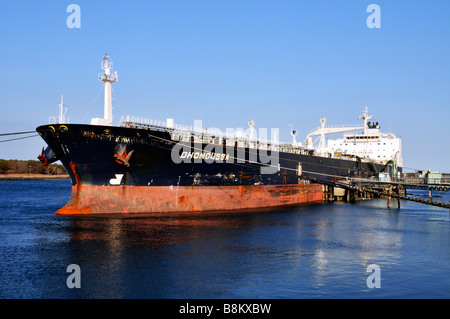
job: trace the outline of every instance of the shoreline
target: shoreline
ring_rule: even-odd
[[[69,175],[54,175],[34,174],[0,174],[0,181],[7,181],[7,180],[11,181],[24,180],[68,180],[70,179]]]

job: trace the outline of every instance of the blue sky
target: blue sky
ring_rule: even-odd
[[[123,115],[134,115],[160,120],[172,117],[176,123],[191,125],[199,118],[205,127],[230,128],[247,127],[248,120],[253,119],[257,127],[280,128],[280,140],[290,141],[289,123],[298,131],[297,141],[303,141],[307,133],[318,126],[320,117],[325,116],[329,125],[360,124],[358,117],[366,105],[386,132],[390,131],[402,137],[404,166],[415,169],[435,169],[449,173],[450,143],[449,138],[450,108],[450,1],[443,1],[279,0],[232,0],[60,1],[3,1],[0,10],[0,85],[0,133],[34,130],[39,125],[48,123],[49,116],[56,116],[61,93],[69,108],[70,123],[89,123],[91,117],[103,117],[101,83],[97,80],[102,55],[110,55],[119,74],[119,82],[113,85],[114,123]],[[0,143],[0,159],[35,159],[45,143],[38,137],[20,141]],[[373,2],[381,8],[381,29],[371,29],[366,26],[367,6]],[[66,8],[72,3],[79,5],[81,12],[81,28],[68,29]]]

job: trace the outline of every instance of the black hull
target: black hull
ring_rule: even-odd
[[[71,177],[72,185],[95,186],[119,185],[126,186],[230,186],[253,185],[276,185],[299,184],[303,178],[325,184],[348,177],[371,177],[386,169],[385,165],[363,162],[356,158],[343,159],[322,157],[304,153],[273,152],[267,151],[267,155],[272,158],[278,158],[276,162],[269,162],[260,155],[257,150],[252,148],[222,147],[218,144],[213,150],[206,151],[207,144],[182,143],[183,149],[176,154],[184,156],[178,164],[173,159],[173,147],[178,143],[172,140],[168,131],[75,124],[57,125],[43,125],[36,129],[55,154],[55,158],[60,160]],[[270,174],[262,173],[261,168],[270,168],[274,171]],[[243,153],[246,160],[241,161]]]

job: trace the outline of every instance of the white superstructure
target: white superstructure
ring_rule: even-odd
[[[403,166],[403,162],[401,150],[401,138],[391,133],[381,133],[378,122],[372,122],[367,121],[373,118],[370,114],[369,116],[367,106],[361,117],[363,120],[363,126],[331,127],[325,128],[326,119],[322,116],[321,123],[321,127],[307,135],[306,144],[307,148],[312,149],[313,145],[312,136],[319,136],[320,141],[316,150],[318,154],[336,157],[349,155],[353,156],[357,156],[362,159],[369,159],[380,164],[384,164],[390,160],[395,160],[398,166]],[[335,133],[349,131],[359,131],[359,132],[344,134],[343,138],[335,139],[329,139],[325,142],[325,135]]]

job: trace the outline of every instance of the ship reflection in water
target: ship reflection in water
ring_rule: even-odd
[[[83,277],[84,291],[90,291],[92,297],[133,298],[376,298],[393,298],[413,295],[419,297],[438,293],[432,289],[443,282],[428,283],[419,279],[429,271],[419,247],[429,250],[426,246],[441,236],[445,236],[445,250],[447,257],[433,255],[429,263],[439,263],[440,258],[448,259],[448,237],[438,233],[448,226],[448,220],[443,224],[422,226],[397,210],[387,209],[385,201],[375,200],[354,205],[342,204],[329,204],[306,206],[292,211],[252,214],[205,215],[168,218],[95,218],[73,219],[70,234],[72,248],[66,260],[79,260],[80,265],[87,272]],[[383,289],[368,289],[366,281],[368,276],[367,267],[375,263],[382,269]],[[448,266],[444,271],[445,263],[434,266],[449,274]],[[405,276],[409,276],[410,287],[405,287]],[[448,276],[443,276],[449,288]],[[407,206],[401,211],[408,212]]]

